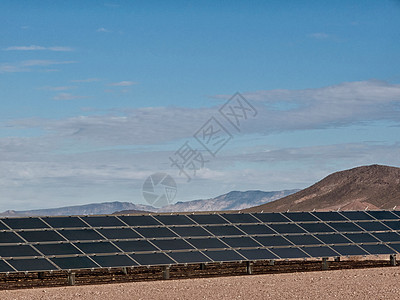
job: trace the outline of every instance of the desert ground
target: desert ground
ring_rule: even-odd
[[[384,268],[356,269],[312,272],[256,275],[223,277],[143,282],[81,286],[11,290],[0,291],[0,299],[4,300],[13,299],[111,299],[115,300],[130,299],[149,299],[153,300],[164,299],[191,299],[195,300],[202,299],[281,299],[400,299],[400,267],[386,267]]]

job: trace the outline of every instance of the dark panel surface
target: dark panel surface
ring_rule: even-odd
[[[134,229],[140,234],[147,238],[153,238],[172,237],[176,237],[176,234],[172,232],[172,231],[165,227],[143,227],[141,228],[139,227]]]
[[[290,220],[285,217],[281,214],[277,213],[253,213],[253,214],[255,217],[263,222],[267,223],[284,222],[290,222]]]
[[[284,215],[290,219],[295,222],[304,222],[315,221],[319,221],[318,219],[309,213],[307,212],[288,212],[282,214]]]
[[[184,240],[182,239],[171,239],[167,240],[163,239],[165,240],[152,240],[152,244],[153,243],[162,250],[182,250],[195,249],[190,245]]]
[[[381,223],[377,221],[368,221],[364,222],[356,222],[356,224],[364,229],[364,230],[369,231],[389,231],[390,229]]]
[[[274,231],[265,225],[263,224],[252,225],[248,224],[249,225],[237,225],[238,228],[248,234],[251,235],[258,234],[256,235],[265,234],[276,234]]]
[[[311,233],[320,233],[331,232],[335,232],[335,230],[323,223],[298,223],[298,225],[305,229],[307,231]]]
[[[166,225],[191,225],[196,224],[185,215],[156,215],[158,216],[153,216],[161,222]]]
[[[150,254],[144,253],[146,254],[130,254],[129,256],[139,263],[141,265],[163,265],[176,264],[173,260],[163,253],[148,253]]]
[[[344,245],[342,246],[338,245],[334,245],[330,247],[332,248],[337,252],[343,256],[354,255],[366,255],[369,253],[367,253],[359,247],[355,245]]]
[[[90,240],[100,240],[105,239],[95,231],[91,229],[75,229],[77,230],[70,229],[66,229],[57,231],[67,239],[71,241]]]
[[[39,256],[40,254],[31,247],[28,245],[3,245],[1,246],[0,247],[0,257],[14,257],[33,256]]]
[[[315,234],[314,236],[322,241],[326,244],[343,244],[352,243],[342,235],[338,233],[334,233],[332,234]]]
[[[39,219],[37,218],[12,218],[8,219],[3,219],[1,220],[13,229],[32,229],[49,228],[46,224]]]
[[[341,222],[337,223],[331,222],[332,223],[327,223],[336,230],[340,232],[358,232],[363,231],[363,229],[350,222]]]
[[[198,249],[203,249],[222,248],[226,248],[230,247],[226,245],[216,238],[193,238],[191,239],[187,239],[188,242]]]
[[[108,256],[102,255],[98,255],[96,256],[91,256],[92,259],[98,264],[102,267],[126,267],[138,265],[128,256],[126,255],[106,255]]]
[[[0,232],[0,244],[7,243],[20,243],[24,241],[15,234],[16,233],[10,232]]]
[[[75,243],[75,245],[85,253],[87,254],[104,253],[113,253],[122,252],[119,250],[109,242],[83,242],[81,243]]]
[[[364,212],[362,211],[342,211],[344,212],[339,212],[347,218],[351,220],[373,220],[373,218]]]
[[[287,235],[286,238],[290,240],[293,244],[298,245],[314,245],[323,244],[323,243],[312,236],[310,235]]]
[[[296,233],[305,233],[305,231],[295,224],[269,224],[270,227],[276,231],[281,234]]]
[[[291,243],[282,237],[280,236],[255,236],[254,238],[259,242],[265,246],[269,247],[274,246],[285,246],[292,245]]]
[[[114,216],[88,216],[86,217],[82,217],[82,219],[93,227],[110,227],[125,226],[125,224],[123,223]]]
[[[52,230],[41,230],[39,231],[29,231],[19,232],[20,236],[21,236],[26,240],[29,242],[36,242],[57,241],[65,241],[65,239],[56,232]]]
[[[377,233],[373,233],[371,234],[380,240],[384,242],[400,242],[400,235],[394,232],[381,232]]]
[[[393,230],[400,230],[400,221],[394,220],[392,221],[385,221],[381,222],[383,223],[387,226],[391,228]]]
[[[345,218],[337,212],[313,212],[312,214],[323,221],[346,221],[346,218]]]
[[[173,252],[168,254],[173,258],[173,259],[179,263],[203,263],[210,262],[210,259],[209,259],[199,251],[193,251],[191,252]]]
[[[140,238],[141,236],[129,228],[106,228],[104,229],[98,229],[98,232],[103,235],[109,239],[131,239]]]
[[[268,250],[270,250],[278,256],[283,259],[298,258],[305,258],[309,257],[309,256],[296,247],[297,248],[273,248]]]
[[[230,247],[235,248],[244,248],[261,247],[261,245],[249,237],[224,237],[226,238],[221,238],[221,240],[229,245]]]
[[[10,228],[6,228],[8,227],[0,221],[0,230],[7,230]]]
[[[217,214],[207,214],[205,215],[189,215],[189,217],[199,224],[224,224],[229,223]]]
[[[40,244],[33,246],[37,249],[42,253],[49,256],[52,255],[66,255],[83,254],[71,244],[69,243],[58,243],[56,244]]]
[[[133,252],[150,251],[154,251],[158,250],[157,248],[147,241],[145,240],[139,240],[137,241],[118,241],[114,242],[115,245],[121,249],[126,252]]]
[[[395,254],[396,252],[385,245],[381,244],[376,244],[378,245],[361,245],[362,248],[371,254],[375,255],[386,254]]]
[[[3,272],[15,272],[7,263],[2,260],[0,260],[0,273]]]
[[[88,227],[88,225],[86,224],[77,217],[43,217],[42,219],[52,227],[55,228],[79,228]]]
[[[230,222],[233,223],[260,223],[260,222],[249,214],[239,213],[235,214],[233,213],[231,214],[221,214],[221,216],[222,216]]]
[[[88,258],[83,256],[84,257],[73,257],[53,258],[49,259],[52,261],[62,269],[67,269],[65,270],[72,269],[81,269],[94,268],[98,267],[95,263]]]
[[[367,233],[345,233],[344,236],[352,241],[352,242],[357,243],[374,243],[379,242],[378,240],[371,235]]]
[[[379,220],[383,220],[398,219],[400,218],[398,215],[393,213],[389,211],[367,211],[368,214]]]
[[[157,220],[150,216],[117,216],[124,222],[128,224],[126,225],[133,226],[148,226],[161,225]]]
[[[24,259],[8,260],[9,263],[15,268],[19,271],[45,271],[56,270],[58,269],[45,259],[41,258],[37,258],[39,259]]]
[[[247,258],[247,260],[263,260],[278,259],[278,257],[270,251],[266,249],[239,249],[241,250],[237,250],[240,254]]]
[[[338,256],[338,254],[327,246],[319,246],[315,247],[302,247],[300,248],[312,257],[331,257]]]
[[[207,251],[202,252],[209,257],[214,261],[222,262],[231,261],[235,261],[246,260],[243,257],[234,251],[232,250],[211,250]]]
[[[229,225],[225,226],[204,226],[205,229],[209,231],[213,234],[217,236],[225,236],[240,235],[244,235],[246,234],[242,232],[233,226]]]
[[[183,226],[181,227],[170,227],[171,231],[172,230],[180,236],[185,237],[205,236],[209,236],[210,234],[201,227],[199,226]]]

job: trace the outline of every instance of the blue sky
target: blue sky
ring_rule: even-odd
[[[107,201],[128,201],[146,205],[141,193],[144,180],[153,172],[165,172],[173,176],[179,186],[176,201],[213,197],[231,190],[274,190],[304,188],[333,172],[361,165],[376,163],[399,166],[400,82],[400,1],[110,1],[4,1],[0,3],[0,156],[0,210],[44,208]],[[213,158],[192,137],[211,117],[222,117],[217,110],[236,92],[240,92],[257,111],[257,116],[245,119],[239,132],[227,122],[223,124],[233,137]],[[187,140],[208,160],[189,182],[171,165],[169,159]]]

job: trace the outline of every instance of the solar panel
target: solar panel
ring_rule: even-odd
[[[271,248],[270,250],[278,256],[278,257],[283,258],[291,259],[298,258],[305,258],[309,257],[309,256],[298,248],[296,247],[292,247],[294,248]]]
[[[123,215],[19,218],[0,218],[0,272],[39,272],[43,271],[141,266],[156,266],[197,263],[286,259],[319,258],[342,256],[375,255],[400,253],[400,211],[355,211],[353,212],[301,212],[269,213],[175,214],[143,215],[129,216]]]
[[[246,259],[236,252],[232,250],[208,250],[204,251],[204,254],[211,258],[214,261],[222,262],[235,261],[239,261],[244,260]]]
[[[124,255],[98,255],[90,257],[98,264],[102,267],[125,267],[134,266],[138,264],[129,257],[130,256]]]
[[[150,216],[118,216],[119,220],[120,219],[128,225],[131,226],[147,226],[162,225],[156,219]]]
[[[129,256],[141,265],[166,265],[173,264],[176,262],[166,255],[167,254],[161,253],[151,253],[135,254],[137,253],[129,255]]]
[[[281,234],[298,233],[305,233],[305,231],[295,224],[269,224],[270,227],[277,232]]]
[[[286,217],[295,222],[300,222],[315,221],[319,221],[318,219],[309,213],[307,212],[287,212],[282,214],[286,216]]]
[[[50,256],[53,255],[72,255],[83,254],[78,249],[71,244],[69,243],[58,243],[56,244],[38,244],[34,246],[37,250],[39,250],[42,254]]]
[[[318,218],[323,221],[346,221],[346,218],[345,218],[337,212],[313,212],[312,214],[316,216]]]
[[[32,229],[49,228],[49,226],[47,225],[42,221],[38,218],[5,218],[7,219],[3,219],[3,222],[13,229]]]
[[[278,256],[277,256],[267,249],[241,249],[237,250],[241,255],[247,258],[247,260],[265,260],[278,259]]]
[[[261,222],[259,221],[249,214],[239,213],[231,213],[229,214],[222,214],[220,215],[229,221],[229,222],[234,223],[257,223]]]
[[[217,214],[208,214],[204,215],[198,214],[200,215],[190,215],[189,217],[197,223],[200,224],[224,224],[229,223]]]
[[[327,246],[318,246],[314,247],[301,247],[300,249],[307,253],[310,257],[331,257],[338,256],[338,253],[337,253]]]
[[[253,214],[255,217],[263,222],[267,223],[284,222],[290,222],[290,220],[279,213],[253,213]]]
[[[274,231],[265,225],[263,224],[249,225],[251,224],[245,224],[243,225],[237,225],[238,228],[243,231],[247,234],[251,235],[258,234],[256,235],[265,234],[277,234]]]
[[[56,270],[57,268],[50,263],[50,262],[43,258],[35,258],[33,259],[18,259],[8,260],[9,263],[18,271],[45,271]]]
[[[169,254],[173,259],[179,263],[206,263],[211,261],[210,259],[205,256],[205,255],[198,251],[192,251],[188,252],[173,252],[169,253]]]
[[[180,236],[185,237],[205,236],[209,236],[210,234],[200,226],[182,226],[180,227],[170,227],[170,229]]]
[[[221,240],[233,248],[245,248],[260,247],[261,245],[254,240],[249,237],[223,237],[225,238],[221,238]]]
[[[165,239],[161,240],[152,240],[152,243],[162,250],[185,250],[192,249],[194,248],[185,241],[186,240],[180,239]]]
[[[39,231],[29,231],[19,232],[19,235],[29,242],[37,242],[56,241],[65,241],[65,239],[56,232],[51,230],[41,230]]]
[[[311,235],[287,235],[286,238],[296,245],[315,245],[324,244]]]
[[[364,212],[362,211],[342,211],[339,213],[343,215],[350,220],[373,220],[373,218]]]
[[[82,221],[82,220],[77,217],[74,217],[70,216],[68,217],[42,217],[43,222],[44,221],[52,227],[55,228],[80,228],[87,227],[89,226]]]
[[[157,219],[162,223],[166,225],[191,225],[196,224],[185,215],[156,215],[158,216],[153,216]]]
[[[77,257],[61,257],[51,258],[50,260],[62,269],[66,270],[73,269],[87,269],[94,268],[98,267],[98,265],[87,257],[85,256],[79,256]]]
[[[14,233],[12,232],[0,232],[0,244],[7,243],[19,243],[24,241]]]
[[[77,230],[70,229],[66,229],[64,230],[59,230],[58,232],[68,240],[72,241],[89,240],[99,240],[104,239],[102,236],[92,229],[75,229]]]

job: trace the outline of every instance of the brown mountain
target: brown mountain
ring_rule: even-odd
[[[243,210],[246,212],[253,212],[262,211],[267,212],[296,211],[310,211],[315,209],[320,211],[333,210],[355,210],[374,209],[391,209],[395,206],[400,207],[400,168],[380,165],[371,165],[358,167],[351,169],[334,173],[328,176],[311,186],[298,192],[280,199],[268,203]]]

